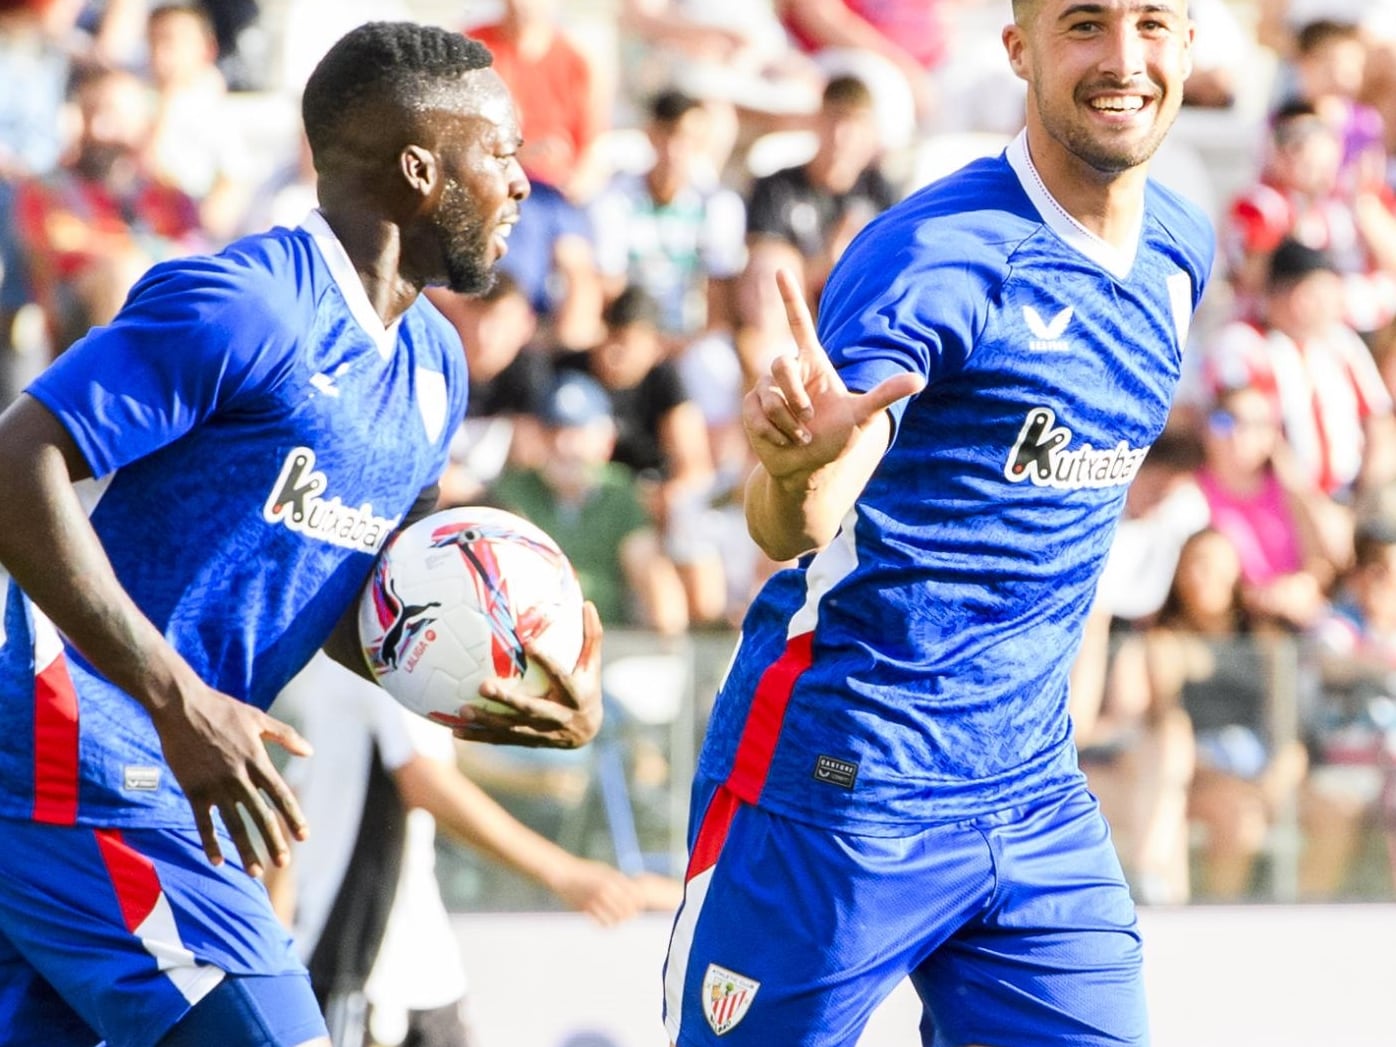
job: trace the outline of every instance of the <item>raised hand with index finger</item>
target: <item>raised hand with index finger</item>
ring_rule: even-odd
[[[922,378],[909,372],[888,378],[863,394],[848,390],[818,339],[810,312],[795,277],[785,269],[775,275],[797,351],[775,358],[769,374],[754,385],[743,404],[743,421],[750,443],[769,474],[778,479],[795,474],[809,474],[841,457],[859,432],[891,404],[922,389]]]
[[[849,391],[819,340],[807,305],[794,275],[782,269],[776,277],[797,352],[776,358],[768,375],[758,380],[743,401],[743,424],[760,465],[747,487],[747,522],[753,538],[769,556],[782,561],[830,541],[885,450],[891,427],[884,410],[898,399],[920,392],[925,380],[910,372],[889,377],[865,393]]]

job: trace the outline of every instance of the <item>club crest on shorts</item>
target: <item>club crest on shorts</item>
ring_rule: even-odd
[[[714,964],[709,964],[705,972],[702,989],[704,1014],[715,1034],[722,1035],[739,1023],[747,1012],[760,986],[759,982]]]

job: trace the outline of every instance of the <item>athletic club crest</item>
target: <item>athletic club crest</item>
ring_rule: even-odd
[[[709,964],[705,973],[702,990],[704,1015],[715,1034],[722,1035],[738,1024],[746,1014],[761,983],[714,964]]]

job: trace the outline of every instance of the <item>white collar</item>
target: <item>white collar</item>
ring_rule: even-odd
[[[351,314],[360,327],[374,342],[381,356],[386,360],[395,350],[400,319],[385,327],[381,318],[373,307],[361,280],[343,246],[319,210],[314,208],[299,226],[310,234],[339,289]]]
[[[1089,230],[1070,214],[1049,192],[1031,159],[1024,129],[1009,145],[1006,151],[1007,158],[1025,191],[1048,227],[1070,246],[1121,280],[1127,278],[1136,257],[1143,223],[1142,209],[1128,248],[1120,249]]]

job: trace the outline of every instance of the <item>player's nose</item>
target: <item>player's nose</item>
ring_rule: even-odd
[[[1127,20],[1122,19],[1114,21],[1101,38],[1101,50],[1098,62],[1099,71],[1113,78],[1119,83],[1127,83],[1143,75],[1145,68],[1146,42],[1141,36],[1137,28]]]

